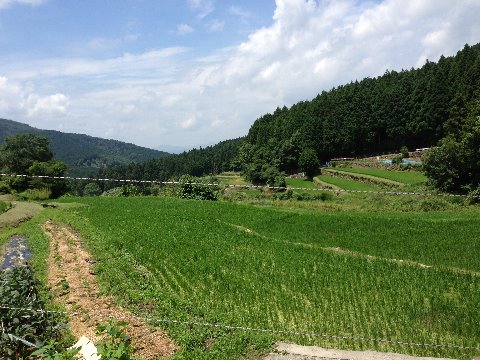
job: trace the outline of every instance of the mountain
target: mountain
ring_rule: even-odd
[[[30,133],[48,138],[50,142],[55,159],[65,162],[68,166],[69,170],[69,175],[76,176],[85,176],[97,173],[99,169],[117,165],[126,165],[132,162],[143,162],[147,160],[163,158],[171,155],[165,152],[142,147],[136,145],[115,140],[109,140],[82,134],[68,133],[64,133],[59,131],[38,129],[22,123],[4,119],[0,119],[0,142],[3,142],[5,138],[11,135],[22,133]]]

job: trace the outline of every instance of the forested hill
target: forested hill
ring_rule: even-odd
[[[28,125],[10,120],[0,119],[0,142],[3,142],[5,138],[11,135],[21,133],[30,133],[49,138],[55,159],[65,162],[68,166],[70,175],[87,175],[97,173],[99,169],[104,167],[131,163],[132,162],[143,162],[150,159],[161,158],[171,155],[168,153],[114,140],[109,140],[81,134],[66,133],[50,130],[43,130],[32,127]]]
[[[149,160],[143,163],[133,163],[126,165],[111,167],[101,171],[100,176],[110,178],[126,178],[137,179],[160,180],[167,180],[173,177],[178,177],[184,174],[188,174],[196,176],[201,176],[207,174],[217,174],[226,171],[241,169],[240,165],[237,160],[240,148],[243,143],[245,138],[238,138],[223,141],[213,146],[190,150],[177,155],[168,156],[170,157]]]
[[[382,76],[374,79],[368,78],[335,88],[327,92],[323,92],[310,101],[300,102],[290,108],[279,108],[272,114],[267,114],[256,120],[250,129],[240,155],[246,175],[253,180],[261,181],[265,179],[265,173],[276,171],[291,173],[299,170],[299,160],[303,152],[313,150],[321,162],[336,157],[348,157],[397,151],[404,145],[410,149],[432,146],[449,133],[460,127],[475,99],[480,99],[480,44],[473,46],[466,46],[453,57],[441,57],[437,63],[428,61],[421,69],[404,70],[400,72],[388,71]]]

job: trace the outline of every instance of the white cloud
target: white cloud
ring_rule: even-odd
[[[208,30],[212,32],[218,32],[223,30],[225,25],[225,21],[220,21],[222,20],[214,19],[208,26]]]
[[[12,81],[3,76],[0,76],[0,106],[1,116],[6,118],[17,119],[33,118],[34,124],[42,120],[37,117],[63,115],[67,113],[69,105],[69,99],[65,94],[57,93],[50,95],[43,95],[38,92],[33,85],[16,81]]]
[[[0,0],[0,9],[9,7],[10,6],[16,4],[22,4],[34,6],[40,5],[46,2],[46,0]]]
[[[323,90],[355,80],[383,74],[386,69],[397,70],[423,64],[426,59],[437,60],[440,55],[453,55],[467,43],[480,43],[479,1],[469,0],[454,3],[449,0],[386,0],[382,2],[360,2],[352,0],[318,1],[312,0],[277,0],[271,25],[254,31],[240,46],[222,49],[195,59],[186,48],[175,47],[99,60],[84,58],[78,59],[52,59],[1,66],[7,79],[0,77],[0,111],[20,121],[30,114],[31,121],[38,119],[50,109],[48,118],[53,129],[56,121],[64,123],[64,130],[111,137],[153,147],[163,144],[189,145],[214,142],[244,135],[256,118],[281,106],[312,98]],[[30,94],[36,94],[29,107],[20,108],[18,104],[27,102]],[[199,1],[190,1],[192,9],[206,3]],[[63,109],[68,110],[68,120],[66,124]],[[67,94],[64,99],[56,95]]]
[[[252,14],[248,11],[244,9],[239,6],[233,6],[233,5],[229,7],[228,12],[231,15],[236,16],[243,20],[245,20],[251,17]]]
[[[179,35],[185,35],[194,32],[194,28],[187,24],[179,24],[177,25],[176,34]]]
[[[196,123],[196,119],[192,117],[178,122],[178,126],[179,126],[183,129],[188,129],[195,125]]]
[[[41,97],[35,94],[31,94],[28,96],[26,101],[27,115],[31,117],[41,115],[50,115],[56,113],[62,114],[66,113],[69,105],[69,100],[67,96],[58,92],[57,94]]]
[[[205,18],[207,16],[214,11],[215,7],[214,6],[214,1],[212,0],[188,0],[188,3],[191,9],[197,12],[197,17],[201,19]]]
[[[99,37],[97,38],[92,39],[87,43],[87,47],[92,50],[109,50],[117,48],[123,42],[119,39],[116,39]]]

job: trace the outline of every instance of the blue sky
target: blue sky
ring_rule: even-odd
[[[229,0],[215,1],[149,0],[68,0],[28,1],[22,2],[16,1],[6,1],[0,14],[1,31],[0,43],[2,51],[21,58],[33,56],[43,57],[58,56],[97,56],[101,58],[119,55],[125,52],[139,53],[155,49],[176,46],[183,46],[193,48],[197,54],[208,54],[218,48],[231,46],[242,42],[249,33],[260,27],[270,24],[275,5],[274,1]]]
[[[41,128],[80,133],[130,142],[147,147],[176,146],[187,148],[245,135],[256,118],[281,106],[312,98],[319,92],[356,79],[381,75],[388,69],[395,70],[421,66],[426,59],[437,60],[440,55],[453,55],[466,44],[480,43],[480,0],[385,0],[368,1],[344,0],[0,0],[0,116]]]

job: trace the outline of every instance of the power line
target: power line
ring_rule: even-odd
[[[32,178],[58,180],[87,181],[110,182],[125,184],[136,184],[179,185],[205,186],[210,187],[248,189],[262,189],[267,188],[271,190],[276,190],[283,191],[287,190],[308,191],[316,191],[338,193],[374,194],[379,195],[404,196],[435,197],[449,197],[464,198],[468,196],[463,194],[429,193],[393,191],[354,190],[323,188],[314,188],[274,186],[223,184],[215,183],[189,182],[150,180],[128,179],[96,178],[82,177],[60,176],[38,175],[12,174],[0,173],[0,176],[9,177]],[[480,198],[480,195],[473,195],[472,198]]]
[[[149,317],[143,317],[134,315],[126,316],[114,316],[110,313],[108,313],[109,309],[103,309],[93,312],[71,312],[48,310],[16,307],[12,307],[4,305],[0,305],[0,309],[31,312],[58,314],[69,316],[92,317],[107,319],[126,320],[137,320],[149,322],[189,326],[207,327],[214,328],[262,333],[281,334],[288,335],[323,338],[341,340],[348,340],[356,342],[370,342],[385,343],[394,345],[431,348],[449,348],[465,350],[480,350],[480,346],[467,346],[452,344],[437,344],[417,342],[409,342],[396,340],[380,339],[347,335],[337,335],[321,333],[296,331],[288,330],[271,329],[215,323],[188,321]]]

